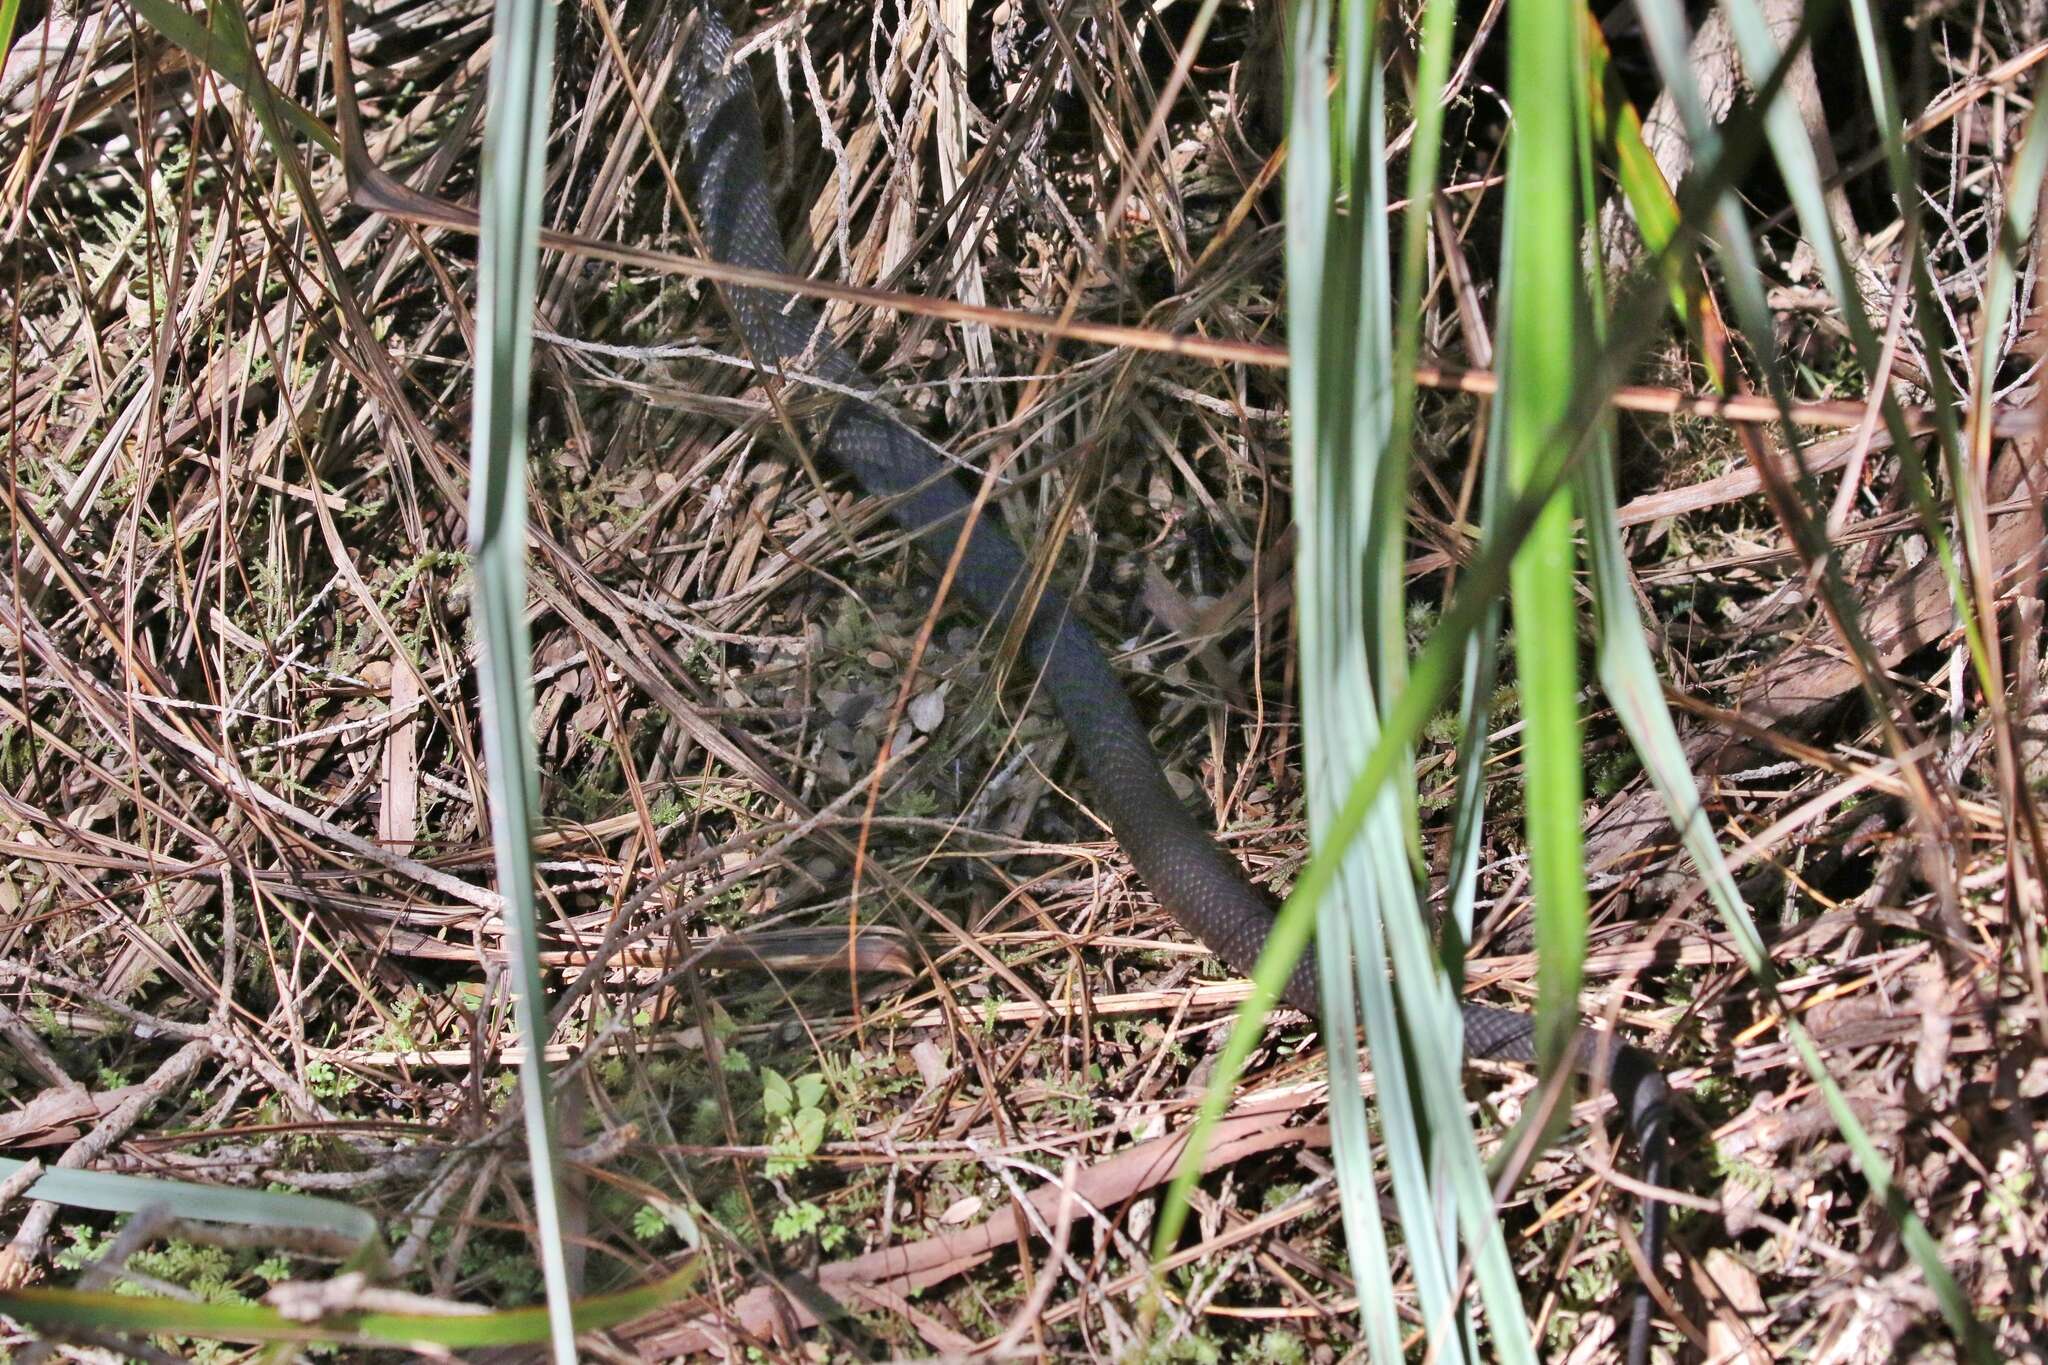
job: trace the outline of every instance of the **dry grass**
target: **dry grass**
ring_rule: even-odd
[[[0,1026],[9,1040],[0,1146],[114,1169],[335,1192],[388,1218],[407,1288],[503,1305],[536,1293],[506,1081],[507,1012],[473,699],[463,530],[472,246],[462,234],[361,213],[326,150],[266,140],[243,99],[123,8],[70,20],[32,9],[0,82],[8,574],[0,596]],[[1189,1108],[1235,989],[1160,916],[1067,780],[1069,739],[1028,702],[976,624],[949,614],[906,691],[930,580],[867,506],[809,461],[734,351],[710,293],[665,273],[554,252],[541,280],[533,602],[554,984],[573,1000],[558,1032],[587,1285],[642,1281],[681,1250],[665,1208],[687,1209],[738,1320],[770,1328],[757,1287],[771,1268],[818,1275],[850,1311],[816,1341],[834,1359],[1004,1345],[1074,1357],[1130,1347],[1149,1180],[1110,1162]],[[1838,536],[1873,635],[1955,798],[1939,841],[1912,822],[1780,533],[1720,422],[1640,416],[1624,423],[1635,561],[1676,689],[1718,712],[1700,719],[1694,751],[1797,1002],[1979,1308],[2016,1356],[2042,1321],[2044,1031],[2037,869],[2007,843],[1987,733],[1890,454],[1842,436],[1823,449],[1857,475]],[[974,6],[972,61],[942,35],[943,4],[861,25],[830,6],[762,29],[794,114],[772,127],[785,205],[827,279],[1207,338],[1280,342],[1278,200],[1262,192],[1275,61],[1250,10],[1228,5],[1150,156],[1137,158],[1189,6],[1065,7],[1055,40],[1028,6]],[[1276,372],[841,306],[835,319],[923,426],[1008,480],[1001,511],[1111,641],[1177,775],[1262,881],[1283,886],[1303,858],[1290,691],[1284,386]],[[1729,1359],[1943,1357],[1938,1316],[1660,831],[1607,717],[1595,716],[1596,989],[1632,982],[1621,1018],[1669,1057],[1685,1095],[1677,1184],[1692,1194],[1665,1269],[1693,1339]],[[1314,1147],[1320,1053],[1301,1022],[1274,1032],[1251,1089],[1297,1126],[1213,1175],[1172,1298],[1177,1354],[1336,1359],[1355,1339],[1334,1188]],[[587,238],[689,250],[653,148],[681,154],[664,93],[675,30],[662,12],[615,13],[625,67],[587,9],[566,13],[549,224]],[[2042,35],[2003,5],[1931,13],[1926,180],[1945,305],[1965,335],[2031,70],[1979,79]],[[471,198],[488,13],[481,0],[374,0],[348,16],[371,158],[434,198]],[[1603,1359],[1625,1269],[1597,1138],[1545,1157],[1511,1195],[1511,1242],[1553,1355]],[[2040,315],[2030,290],[2018,315],[1991,488],[2007,657],[2030,794],[2043,778],[2035,397]],[[1489,290],[1500,113],[1483,52],[1458,92],[1431,350],[1469,364]],[[1414,608],[1423,621],[1463,547],[1475,398],[1426,402]],[[733,929],[843,929],[851,920],[901,929],[869,975],[700,969],[697,950]],[[335,119],[323,10],[287,1],[251,15],[272,79],[323,120]],[[1499,835],[1475,980],[1501,999],[1528,980],[1518,848]],[[203,1292],[252,1295],[317,1260],[198,1250],[174,1235],[141,1270]],[[1816,401],[1860,396],[1780,228],[1784,316]],[[17,1209],[8,1273],[38,1277],[96,1254],[103,1225]],[[1096,1198],[1055,1260],[1008,1221],[1022,1193],[1058,1193],[1064,1165]],[[710,1302],[615,1336],[607,1349],[658,1355],[713,1333]],[[1881,198],[1849,184],[1874,279],[1897,270]],[[774,1071],[821,1113],[822,1136],[763,1107]],[[1498,814],[1518,803],[1512,709],[1496,742]],[[1843,163],[1871,144],[1867,116],[1830,104]],[[1478,1088],[1511,1117],[1531,1082],[1504,1074]],[[921,1278],[868,1253],[938,1244]],[[1901,381],[1962,362],[1904,348]],[[1695,387],[1677,344],[1647,379]],[[903,740],[867,800],[881,733]]]

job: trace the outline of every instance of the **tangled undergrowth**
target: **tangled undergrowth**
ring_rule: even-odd
[[[803,394],[763,382],[736,353],[714,291],[679,273],[559,250],[542,261],[533,475],[533,619],[550,984],[572,1002],[556,1033],[579,1274],[594,1293],[703,1259],[704,1293],[602,1337],[592,1355],[657,1358],[716,1346],[774,1359],[855,1359],[990,1348],[1087,1358],[1339,1360],[1356,1349],[1355,1291],[1319,1118],[1324,1057],[1310,1020],[1274,1027],[1167,1279],[1164,1326],[1138,1332],[1158,1156],[1191,1109],[1242,988],[1160,915],[1072,781],[1071,741],[1031,700],[1011,644],[935,598],[929,569],[797,439]],[[537,1297],[478,725],[464,525],[475,251],[463,233],[368,211],[308,125],[279,146],[235,84],[141,10],[27,6],[0,79],[8,580],[0,594],[0,1144],[17,1157],[343,1198],[385,1221],[394,1287],[439,1299],[506,1306]],[[2006,1356],[2042,1338],[2044,1007],[2038,868],[2016,841],[2048,770],[2040,633],[2039,311],[2028,272],[2010,325],[1983,485],[2021,780],[2007,783],[1932,551],[1794,227],[1771,221],[1757,236],[1812,429],[1796,432],[1867,631],[1945,789],[1938,827],[1912,802],[1728,422],[1636,408],[1620,418],[1626,546],[1705,792],[1794,1002]],[[754,12],[785,226],[816,274],[894,292],[1207,339],[1283,343],[1278,28],[1254,5],[1226,4],[1176,85],[1191,6],[1000,3]],[[1279,370],[838,303],[831,316],[914,422],[1000,486],[999,514],[1112,646],[1179,787],[1262,883],[1284,891],[1305,859],[1292,669],[1286,386]],[[1590,1001],[1665,1060],[1682,1095],[1666,1350],[1725,1360],[1947,1358],[1935,1305],[1700,895],[1611,715],[1589,713]],[[2040,4],[1923,7],[1901,24],[1940,308],[1968,339],[2045,30]],[[664,6],[565,10],[546,219],[579,238],[692,253],[665,167],[683,152],[668,90],[681,30]],[[473,202],[490,11],[480,0],[367,0],[345,14],[369,161],[434,200]],[[1503,1217],[1546,1358],[1617,1359],[1629,1212],[1591,1115],[1512,1188]],[[118,1220],[14,1200],[3,1273],[247,1301],[331,1267],[315,1250],[172,1225],[125,1238]],[[1464,16],[1424,349],[1448,365],[1485,367],[1505,123],[1490,10]],[[1513,689],[1483,739],[1439,716],[1421,753],[1425,861],[1441,864],[1457,746],[1485,742],[1492,761],[1474,989],[1511,1004],[1532,989]],[[1467,556],[1485,397],[1447,383],[1421,402],[1408,616],[1419,640]],[[1810,113],[1845,176],[1832,201],[1884,328],[1908,232],[1869,173],[1871,118],[1823,60]],[[340,128],[326,7],[279,0],[247,11],[263,70],[320,128]],[[1702,391],[1704,363],[1677,327],[1636,375],[1646,394]],[[1905,331],[1892,376],[1911,403],[1970,354],[1920,354]],[[1471,1086],[1489,1125],[1518,1115],[1532,1078],[1490,1071]],[[1608,29],[1622,83],[1648,108],[1657,86],[1625,21]],[[162,1349],[229,1359],[234,1348],[165,1339]],[[1783,190],[1744,185],[1765,221]]]

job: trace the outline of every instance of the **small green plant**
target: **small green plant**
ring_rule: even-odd
[[[1598,756],[1589,764],[1591,789],[1597,798],[1605,800],[1617,794],[1641,769],[1641,765],[1632,748],[1616,748]]]
[[[199,1297],[210,1302],[247,1302],[246,1298],[232,1287],[236,1278],[233,1255],[226,1249],[172,1239],[159,1246],[138,1251],[129,1261],[129,1266],[139,1273],[187,1288]]]
[[[1299,1182],[1279,1181],[1266,1186],[1261,1195],[1261,1208],[1269,1213],[1283,1207],[1300,1193],[1303,1187]]]
[[[249,1275],[268,1284],[275,1284],[292,1278],[294,1271],[289,1258],[282,1255],[273,1255],[258,1262],[250,1268]]]
[[[888,804],[891,813],[903,818],[915,819],[928,818],[934,815],[938,809],[938,801],[935,793],[927,789],[906,789],[895,795]]]
[[[1609,1256],[1588,1257],[1577,1262],[1566,1273],[1566,1293],[1570,1301],[1589,1304],[1604,1302],[1611,1299],[1619,1286],[1626,1261],[1619,1249]]]
[[[1215,1340],[1203,1334],[1179,1334],[1167,1342],[1152,1342],[1144,1352],[1142,1358],[1151,1365],[1214,1365],[1224,1358],[1222,1348]]]
[[[420,1019],[421,1003],[417,995],[408,992],[391,1005],[389,1020],[384,1031],[385,1046],[394,1051],[411,1051],[421,1046],[416,1026]]]
[[[642,1204],[634,1213],[631,1220],[631,1228],[634,1239],[646,1246],[653,1246],[670,1231],[668,1221],[661,1211],[650,1204]]]
[[[326,1061],[316,1060],[309,1063],[306,1068],[306,1079],[308,1087],[317,1098],[332,1100],[344,1098],[353,1093],[360,1085],[360,1079],[353,1074],[343,1071]]]
[[[32,997],[33,1002],[29,1016],[38,1035],[45,1039],[55,1042],[67,1040],[71,1035],[69,1027],[57,1012],[48,996],[38,993]]]
[[[833,619],[826,629],[827,644],[836,652],[852,654],[864,651],[874,639],[874,626],[872,620],[852,598],[840,598]]]
[[[1274,1327],[1261,1335],[1252,1353],[1253,1358],[1269,1362],[1273,1365],[1299,1365],[1307,1360],[1307,1346],[1301,1337],[1290,1331]]]
[[[87,1225],[69,1224],[62,1229],[70,1244],[56,1250],[52,1257],[52,1262],[62,1269],[75,1271],[83,1268],[98,1258],[112,1239],[112,1233],[100,1234]]]
[[[763,1068],[763,1110],[768,1122],[768,1142],[777,1154],[763,1168],[770,1178],[781,1178],[802,1169],[823,1144],[828,1122],[826,1081],[818,1074],[805,1074],[792,1082],[771,1068]]]
[[[820,1229],[825,1223],[825,1211],[814,1202],[804,1201],[787,1207],[777,1213],[771,1225],[771,1232],[778,1241],[786,1245],[799,1241]]]

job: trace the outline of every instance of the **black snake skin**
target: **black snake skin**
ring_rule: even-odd
[[[1071,733],[1100,810],[1146,884],[1177,921],[1239,972],[1251,969],[1267,937],[1275,909],[1181,803],[1169,786],[1147,730],[1091,634],[1055,592],[1033,597],[1024,643],[1025,658]],[[715,260],[762,271],[790,272],[767,185],[764,138],[750,78],[731,58],[734,38],[722,19],[705,6],[688,44],[682,88],[691,152],[691,195],[704,246]],[[892,518],[940,565],[952,556],[973,498],[933,447],[877,404],[850,396],[835,406],[819,446],[873,496],[889,500]],[[804,372],[842,391],[870,395],[876,389],[849,354],[821,331],[819,311],[807,301],[752,287],[725,288],[737,331],[756,364]],[[1603,1046],[1604,1035],[1583,1033],[1577,1068],[1617,1094],[1651,1183],[1662,1183],[1669,1091],[1650,1057],[1627,1045]],[[980,613],[1001,625],[1010,624],[1031,577],[1025,557],[989,515],[976,518],[957,570],[956,586]],[[1523,1013],[1467,1003],[1463,1008],[1465,1047],[1470,1057],[1528,1063],[1536,1060],[1533,1018]],[[1313,1015],[1319,1004],[1312,953],[1297,966],[1284,991],[1287,1002]],[[1650,1299],[1641,1293],[1633,1307],[1629,1359],[1639,1365],[1647,1350]],[[1642,1244],[1652,1266],[1657,1260],[1665,1208],[1645,1199]]]

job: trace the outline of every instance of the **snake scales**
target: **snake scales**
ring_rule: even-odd
[[[1023,656],[1072,734],[1096,803],[1141,877],[1172,917],[1238,971],[1250,970],[1273,924],[1274,908],[1173,794],[1145,727],[1092,635],[1056,592],[1032,592],[1027,558],[990,517],[974,517],[956,572],[955,586],[985,617],[1007,628],[1023,610]],[[784,275],[790,270],[768,189],[764,138],[750,77],[732,58],[734,39],[724,20],[706,3],[683,62],[682,91],[691,156],[690,193],[705,249],[716,261]],[[876,402],[850,396],[835,404],[818,445],[871,495],[887,500],[892,518],[940,565],[952,558],[973,499],[930,446]],[[724,291],[736,329],[755,363],[803,371],[842,393],[873,394],[876,387],[848,353],[822,332],[816,307],[773,291],[736,285]],[[1651,1184],[1663,1178],[1669,1090],[1653,1061],[1639,1050],[1582,1031],[1576,1069],[1616,1093]],[[1534,1020],[1524,1013],[1468,1003],[1461,1008],[1468,1057],[1528,1063],[1535,1061]],[[1320,1002],[1312,954],[1296,967],[1283,994],[1289,1003],[1314,1014]],[[1647,1358],[1650,1299],[1640,1290],[1632,1307],[1628,1356],[1633,1365]],[[1642,1242],[1649,1264],[1656,1265],[1665,1207],[1645,1199]]]

